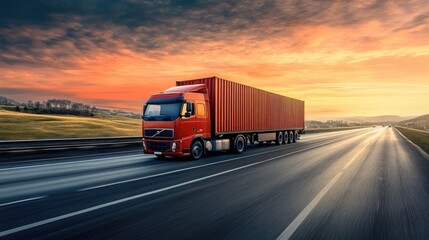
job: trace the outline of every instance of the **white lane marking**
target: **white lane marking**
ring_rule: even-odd
[[[111,183],[89,187],[77,190],[78,191],[85,191],[100,188],[126,183],[141,180],[157,177],[185,171],[195,169],[201,168],[209,166],[237,160],[245,158],[264,154],[281,150],[285,150],[283,149],[276,149],[278,150],[271,151],[267,151],[249,155],[234,158],[220,161],[201,165],[186,168],[175,170],[170,171],[162,173],[146,176],[130,179]]]
[[[26,202],[39,199],[45,198],[48,196],[38,196],[40,197],[36,197],[24,199],[11,202],[3,203],[0,204],[0,207],[11,205],[19,203]]]
[[[0,232],[0,237],[6,236],[15,233],[29,229],[47,224],[79,215],[97,210],[129,201],[144,197],[150,195],[162,192],[183,186],[198,182],[215,177],[246,168],[257,165],[287,156],[319,147],[321,145],[317,145],[312,147],[281,155],[258,162],[242,166],[210,175],[196,179],[184,182],[167,187],[140,194],[117,200],[99,205],[77,211],[51,218],[43,220],[11,229]]]
[[[157,177],[167,175],[180,172],[196,169],[219,164],[234,161],[245,158],[250,157],[261,155],[268,153],[275,152],[283,150],[285,150],[285,148],[281,148],[277,149],[248,155],[229,159],[211,163],[196,166],[175,170],[166,172],[152,175],[135,178],[116,182],[99,185],[91,187],[89,187],[77,190],[78,191],[84,191],[96,189],[111,186],[120,184],[125,183],[142,180]],[[329,142],[321,144],[305,149],[311,149],[317,147],[326,145],[332,143],[330,142]],[[302,151],[301,150],[293,152],[287,154],[290,154]]]
[[[26,166],[17,167],[5,168],[0,169],[0,171],[17,170],[21,169],[36,168],[49,166],[53,166],[70,164],[83,163],[100,161],[104,161],[107,159],[117,159],[127,157],[141,156],[141,158],[151,158],[154,156],[144,156],[142,152],[141,154],[136,154],[121,156],[114,157],[100,158],[88,160],[76,161],[72,161],[57,163],[42,164],[38,165]]]
[[[343,171],[337,174],[322,190],[304,209],[293,221],[282,233],[277,239],[278,240],[284,240],[289,239],[300,225],[319,202],[335,183],[338,179],[343,173]]]
[[[356,160],[361,153],[369,144],[373,139],[379,136],[383,132],[380,132],[375,136],[368,141],[352,158],[346,165],[343,170],[338,173],[318,194],[301,212],[289,225],[280,235],[276,240],[286,240],[290,238],[310,213],[321,200],[325,195],[337,181],[344,172],[352,162]]]
[[[88,162],[99,161],[104,158],[97,158],[97,159],[78,161],[73,161],[57,163],[42,164],[38,165],[28,166],[17,167],[5,168],[0,168],[0,171],[14,170],[32,168],[42,167],[47,166],[51,166],[67,164],[79,163],[84,162]],[[72,158],[80,156],[72,156],[68,157],[58,158],[46,159],[42,159],[38,160],[21,162],[22,163],[28,163],[47,160],[56,160]],[[137,154],[126,155],[128,156],[132,156],[143,155],[142,159],[143,158],[150,158],[154,156],[144,156],[143,153],[135,153]],[[85,155],[84,157],[102,156],[105,154],[93,154],[91,155]],[[122,158],[125,156],[119,156],[115,157],[107,157],[107,159],[111,159]],[[134,152],[136,151],[125,151],[121,152],[116,152],[119,153],[123,153]],[[281,148],[281,149],[275,150],[273,151],[278,151],[283,149],[285,148]],[[266,151],[269,152],[273,152],[271,151]],[[2,165],[1,163],[0,166]]]
[[[360,154],[369,144],[368,142],[366,145],[362,147],[354,157],[347,163],[343,169],[344,170],[348,168],[357,158]]]

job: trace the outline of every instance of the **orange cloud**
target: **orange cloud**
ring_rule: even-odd
[[[381,1],[353,1],[353,3],[300,1],[300,4],[238,4],[234,6],[220,4],[208,12],[204,9],[187,9],[187,17],[167,9],[162,16],[147,14],[148,20],[131,15],[130,19],[116,19],[116,14],[110,14],[112,21],[102,15],[96,15],[92,18],[77,12],[67,21],[45,24],[11,25],[5,28],[0,25],[0,36],[7,40],[4,50],[0,54],[0,94],[20,100],[44,100],[50,98],[66,98],[98,106],[140,111],[143,103],[151,94],[160,92],[174,84],[176,80],[189,79],[214,75],[278,93],[306,100],[307,119],[330,118],[342,116],[390,114],[411,115],[425,114],[429,111],[426,105],[429,100],[429,70],[426,65],[429,61],[429,15],[420,10],[429,7],[426,1],[403,2]],[[222,14],[226,9],[233,10],[234,15]],[[244,13],[253,13],[253,18]]]

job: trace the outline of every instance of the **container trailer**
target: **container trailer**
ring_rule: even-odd
[[[194,159],[199,159],[210,151],[231,151],[237,153],[244,152],[249,144],[274,141],[278,145],[296,142],[304,129],[304,101],[284,96],[241,84],[216,77],[209,77],[200,79],[177,81],[176,86],[168,89],[161,93],[152,95],[144,106],[142,126],[144,154],[153,154],[161,158],[167,156],[182,157],[189,156]]]

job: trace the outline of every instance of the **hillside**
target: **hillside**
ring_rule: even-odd
[[[411,128],[419,129],[424,130],[429,130],[429,114],[427,114],[415,118],[403,121],[400,122],[399,125],[404,126]]]
[[[5,110],[0,109],[0,140],[42,139],[59,138],[101,137],[124,136],[137,136],[141,135],[141,119],[134,119],[127,117],[114,116],[102,114],[97,114],[93,117],[85,117],[61,115],[30,114]]]
[[[410,122],[425,121],[429,121],[429,114],[426,114],[415,118],[404,121],[405,122]]]
[[[362,116],[350,117],[341,118],[337,119],[340,120],[352,123],[352,122],[357,123],[363,123],[367,122],[372,123],[381,123],[386,122],[384,123],[391,122],[399,122],[414,118],[416,117],[414,116],[406,116],[406,117],[395,115],[382,115],[380,116],[374,116],[366,117]]]

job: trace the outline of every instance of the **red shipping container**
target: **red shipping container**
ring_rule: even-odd
[[[210,103],[211,128],[212,136],[223,134],[253,132],[268,132],[284,130],[304,130],[304,101],[299,100],[266,91],[216,77],[206,78],[182,81],[177,81],[175,85],[179,86],[197,84],[204,84],[207,86]]]

